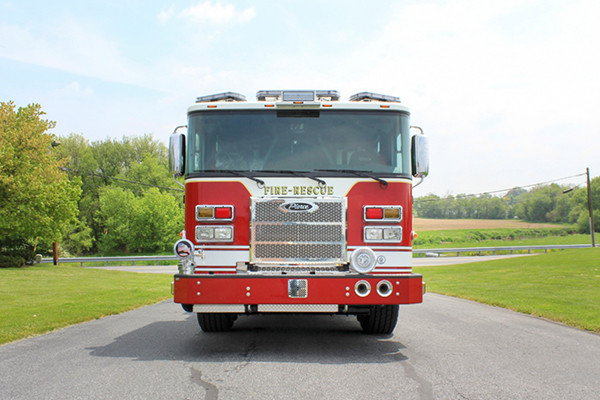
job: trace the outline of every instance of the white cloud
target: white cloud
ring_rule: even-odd
[[[75,81],[62,88],[57,91],[57,95],[58,94],[62,96],[73,97],[85,97],[94,96],[94,91],[92,87],[86,86],[82,86],[79,82]]]
[[[66,19],[53,29],[43,25],[32,27],[26,27],[15,25],[0,25],[0,57],[12,60],[59,70],[90,77],[98,78],[106,81],[140,85],[144,85],[148,80],[143,77],[143,72],[132,63],[121,51],[118,43],[103,34],[92,25],[70,19]]]
[[[179,13],[179,17],[183,18],[196,23],[207,23],[218,24],[234,22],[235,23],[240,23],[252,20],[257,15],[253,8],[248,8],[241,10],[237,10],[236,7],[230,4],[224,4],[220,2],[213,3],[210,1],[205,1],[186,8]]]
[[[159,21],[162,24],[164,24],[175,15],[175,10],[174,6],[171,6],[167,9],[165,9],[161,10],[157,17]]]

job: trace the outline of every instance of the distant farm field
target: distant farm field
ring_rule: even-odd
[[[565,226],[561,225],[542,223],[531,223],[518,220],[497,220],[475,219],[439,219],[417,218],[413,218],[413,230],[417,232],[422,231],[448,230],[467,229],[528,229],[551,228],[560,228]]]
[[[584,244],[589,243],[589,235],[575,234],[572,226],[565,225],[538,223],[529,223],[517,220],[492,220],[470,219],[434,219],[414,218],[413,229],[417,235],[413,243],[414,248],[420,249],[469,247],[525,246],[544,245],[561,245]]]

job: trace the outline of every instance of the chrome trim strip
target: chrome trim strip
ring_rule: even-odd
[[[245,306],[242,304],[193,304],[193,312],[198,313],[245,313]]]
[[[313,312],[320,313],[324,312],[327,313],[337,313],[339,309],[338,304],[258,304],[258,312],[281,312],[304,313],[309,313]]]

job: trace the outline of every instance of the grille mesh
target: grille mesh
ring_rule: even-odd
[[[271,262],[275,261],[292,263],[311,262],[317,261],[330,263],[345,262],[345,206],[344,199],[339,198],[333,199],[274,199],[252,198],[252,262]],[[309,203],[313,205],[312,210],[303,212],[289,211],[282,206],[286,203],[294,202]]]

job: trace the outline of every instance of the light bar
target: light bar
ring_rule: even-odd
[[[296,102],[294,101],[311,102],[316,100],[329,101],[335,101],[339,100],[340,96],[339,92],[334,90],[262,90],[257,92],[256,96],[258,101],[273,101]]]
[[[376,101],[391,102],[400,103],[400,98],[398,97],[380,94],[369,92],[361,92],[351,96],[349,100],[352,101]]]
[[[241,94],[233,92],[224,92],[216,94],[197,97],[196,103],[208,102],[225,101],[246,101],[246,97]]]

